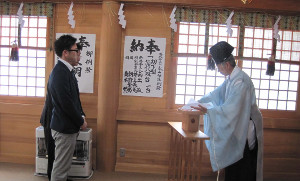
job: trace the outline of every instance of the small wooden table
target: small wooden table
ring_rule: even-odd
[[[201,166],[203,146],[203,141],[210,139],[207,135],[200,131],[194,132],[187,132],[182,129],[182,122],[167,122],[171,127],[171,132],[170,149],[169,158],[168,179],[169,181],[173,180],[190,181],[194,181],[195,180],[200,181]]]

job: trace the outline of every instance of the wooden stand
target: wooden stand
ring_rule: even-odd
[[[169,159],[168,180],[170,181],[174,180],[187,181],[200,181],[201,166],[202,162],[203,141],[210,138],[205,134],[199,130],[196,132],[183,131],[181,122],[167,122],[171,127],[171,131],[170,150]]]

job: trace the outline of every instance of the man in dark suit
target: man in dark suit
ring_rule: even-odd
[[[47,88],[47,93],[45,102],[43,110],[41,116],[40,122],[43,127],[44,127],[45,143],[47,151],[48,156],[47,173],[47,174],[49,181],[51,180],[51,176],[53,165],[53,164],[55,157],[55,144],[53,138],[51,134],[51,130],[50,125],[52,114],[53,105],[52,104],[51,95],[49,91],[48,90],[48,85]],[[81,47],[80,43],[76,43],[77,47],[81,52],[82,49],[82,45]],[[78,59],[80,59],[80,56],[78,56]]]
[[[54,42],[56,55],[60,58],[51,72],[48,83],[48,92],[51,96],[51,101],[53,106],[50,126],[55,145],[55,157],[51,177],[51,181],[63,181],[67,180],[67,173],[71,167],[72,159],[76,143],[76,141],[80,128],[84,130],[87,126],[87,122],[85,120],[85,115],[82,109],[77,81],[75,74],[74,66],[78,65],[80,58],[80,51],[77,46],[76,39],[70,35],[63,35]]]

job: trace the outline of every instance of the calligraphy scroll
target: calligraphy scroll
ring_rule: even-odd
[[[95,45],[96,35],[94,34],[69,34],[71,35],[76,38],[77,38],[77,42],[75,43],[79,43],[82,46],[81,57],[80,61],[78,66],[75,67],[77,81],[78,79],[79,91],[82,93],[93,93],[94,77],[95,54]],[[64,34],[68,34],[66,33],[57,33],[55,38],[58,38]],[[59,57],[55,56],[55,62],[57,62],[58,58]]]
[[[165,58],[166,38],[143,37],[129,36],[125,36],[123,67],[122,90],[122,95],[140,96],[155,97],[163,97],[164,68]]]

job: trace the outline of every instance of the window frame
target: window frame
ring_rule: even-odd
[[[54,58],[51,44],[49,43],[51,38],[51,34],[53,34],[52,29],[52,24],[53,18],[46,16],[44,17],[47,19],[46,36],[46,47],[38,47],[26,46],[22,45],[18,48],[32,49],[39,50],[45,50],[45,77],[44,88],[45,88],[44,92],[44,96],[29,96],[9,95],[0,95],[0,102],[7,103],[28,104],[32,104],[33,102],[36,104],[44,104],[44,101],[46,96],[48,79],[54,65],[54,62],[52,61]],[[0,47],[9,48],[11,48],[11,45],[0,45]],[[42,15],[26,15],[29,16],[33,16],[35,17],[40,16],[44,16]],[[6,15],[9,16],[16,16],[14,15]]]

